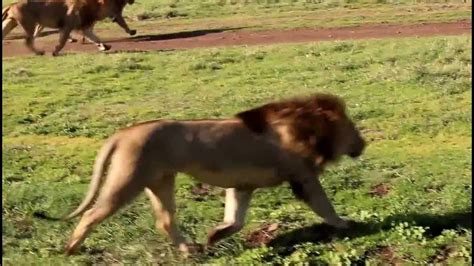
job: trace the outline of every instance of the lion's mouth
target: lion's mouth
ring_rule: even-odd
[[[365,140],[361,138],[360,138],[353,147],[353,149],[348,155],[352,158],[356,158],[360,156],[363,152],[365,148],[366,144]]]
[[[359,151],[355,152],[349,153],[349,155],[351,158],[355,158],[359,157],[362,153],[362,151]]]

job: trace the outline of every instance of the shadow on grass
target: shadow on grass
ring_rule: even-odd
[[[343,230],[337,229],[326,224],[315,224],[311,226],[296,229],[289,232],[279,234],[266,245],[275,248],[279,256],[289,256],[294,250],[295,245],[307,242],[320,243],[328,243],[335,239],[347,238],[351,239],[374,234],[391,229],[394,223],[396,224],[405,222],[419,226],[428,227],[425,234],[429,239],[440,235],[443,230],[450,229],[472,229],[472,210],[466,210],[464,211],[437,215],[435,214],[425,214],[415,213],[399,214],[390,216],[381,222],[352,222],[350,229]],[[210,257],[219,257],[219,254],[215,254],[212,249],[194,258],[200,263],[206,263]],[[234,256],[237,256],[246,249],[234,251]],[[228,245],[232,245],[230,241]]]
[[[392,227],[392,223],[400,223],[405,222],[419,226],[427,227],[426,236],[431,238],[440,235],[443,230],[450,229],[472,229],[472,210],[438,215],[434,214],[421,214],[417,213],[399,214],[390,216],[380,223],[364,223],[354,222],[349,230],[338,230],[326,224],[318,224],[298,229],[279,235],[270,242],[268,246],[277,247],[291,247],[297,244],[307,242],[329,242],[335,238],[355,238],[369,235],[388,230]]]

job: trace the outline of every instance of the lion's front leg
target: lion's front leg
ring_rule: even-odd
[[[289,181],[293,192],[298,199],[302,200],[318,215],[324,219],[326,223],[337,228],[345,229],[349,227],[349,222],[345,220],[338,216],[335,210],[321,185],[320,181],[316,178],[312,177],[308,177],[303,181]]]
[[[247,190],[232,188],[227,188],[226,191],[225,210],[224,219],[223,223],[217,226],[209,232],[207,245],[209,246],[224,238],[229,236],[241,230],[244,225],[246,213],[250,202],[253,190]]]
[[[59,53],[64,47],[66,43],[69,38],[72,28],[71,28],[67,26],[60,29],[59,43],[55,48],[52,54],[54,56],[60,55],[59,54]]]
[[[95,35],[92,30],[92,27],[86,29],[84,29],[83,32],[84,37],[97,46],[100,51],[106,51],[110,49],[111,47],[111,46],[106,44],[100,40],[100,38]]]
[[[135,35],[137,31],[135,30],[131,30],[128,26],[128,25],[122,15],[123,14],[119,14],[115,17],[114,17],[113,21],[119,25],[126,33],[132,36]]]

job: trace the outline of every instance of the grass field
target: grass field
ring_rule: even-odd
[[[286,263],[310,262],[317,263],[412,263],[443,262],[464,265],[471,262],[471,159],[472,143],[471,36],[418,38],[271,46],[266,47],[211,49],[168,52],[68,55],[56,58],[46,57],[3,59],[3,158],[2,165],[3,263],[7,265],[22,264],[143,263]],[[63,257],[62,248],[76,222],[52,222],[32,218],[33,211],[41,210],[55,216],[63,216],[78,205],[87,187],[94,157],[104,138],[122,126],[141,120],[163,118],[223,118],[267,101],[317,91],[336,93],[347,101],[349,110],[370,142],[365,154],[359,161],[346,160],[328,170],[321,180],[339,213],[363,223],[355,232],[331,233],[309,209],[295,200],[287,186],[257,191],[242,232],[222,242],[204,254],[184,260],[156,230],[148,201],[144,196],[99,226],[85,243],[85,249],[77,256]],[[177,198],[179,223],[185,235],[203,243],[207,231],[221,220],[223,213],[222,189],[212,188],[202,196],[192,191],[197,182],[182,174],[178,179]],[[247,235],[266,223],[278,223],[276,238],[266,247],[249,248],[245,239]]]
[[[136,0],[135,4],[125,7],[124,13],[130,26],[138,30],[138,34],[163,33],[192,30],[235,28],[244,28],[248,30],[254,30],[274,28],[321,27],[351,26],[375,23],[382,23],[401,24],[440,21],[454,21],[471,18],[472,2],[459,0],[449,1],[409,1],[405,0],[391,1],[380,0],[366,1],[355,0],[339,1],[274,0],[260,1],[244,1],[206,0],[202,1],[188,0]],[[114,29],[112,36],[116,36],[118,26],[106,21],[97,25],[97,29]],[[2,1],[3,6],[15,1],[13,0]]]

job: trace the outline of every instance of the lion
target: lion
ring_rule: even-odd
[[[123,28],[130,34],[136,32],[129,29],[122,15],[122,11],[126,4],[133,4],[134,0],[51,0],[33,1],[23,0],[2,9],[2,40],[20,23],[26,34],[25,41],[28,48],[37,55],[43,55],[44,51],[37,49],[34,45],[35,27],[38,35],[43,27],[59,29],[60,36],[59,41],[52,54],[54,56],[58,55],[69,38],[71,31],[80,31],[88,40],[97,45],[100,51],[110,50],[111,46],[104,43],[93,33],[92,28],[95,23],[108,17],[113,17],[119,25]]]
[[[121,14],[120,14],[116,17],[112,18],[112,21],[118,24],[125,32],[131,36],[135,35],[137,31],[135,30],[130,29]],[[40,35],[44,28],[45,27],[41,25],[37,25],[35,29],[34,36],[34,38],[36,38]],[[82,36],[81,43],[84,44],[86,43],[86,39],[85,34],[81,33]],[[77,42],[77,39],[73,38],[69,36],[68,39],[71,43]],[[135,1],[133,0],[128,1],[132,3]]]
[[[8,17],[8,12],[10,9],[12,5],[16,4],[18,3],[13,3],[9,5],[4,7],[2,10],[2,22],[6,20]],[[33,36],[35,38],[37,38],[40,34],[44,28],[44,26],[37,24]],[[77,42],[77,39],[75,39],[69,36],[68,38],[69,42],[74,43],[72,42]],[[83,34],[82,37],[82,43],[85,43],[85,38]]]
[[[156,219],[156,227],[167,235],[175,246],[186,255],[201,250],[204,246],[188,242],[181,234],[174,218],[175,212],[174,186],[177,173],[185,173],[204,183],[226,189],[224,221],[209,232],[206,247],[241,230],[253,191],[258,188],[272,187],[288,182],[296,197],[304,202],[328,224],[337,228],[347,228],[350,222],[340,217],[335,211],[318,178],[328,163],[335,162],[344,155],[356,158],[362,154],[366,144],[352,120],[347,115],[344,101],[336,95],[318,93],[311,96],[274,102],[236,114],[234,118],[209,120],[157,120],[140,123],[120,130],[109,138],[98,153],[94,166],[92,180],[86,196],[77,209],[62,219],[69,219],[84,214],[65,247],[66,255],[74,253],[94,227],[144,191],[150,200]]]

